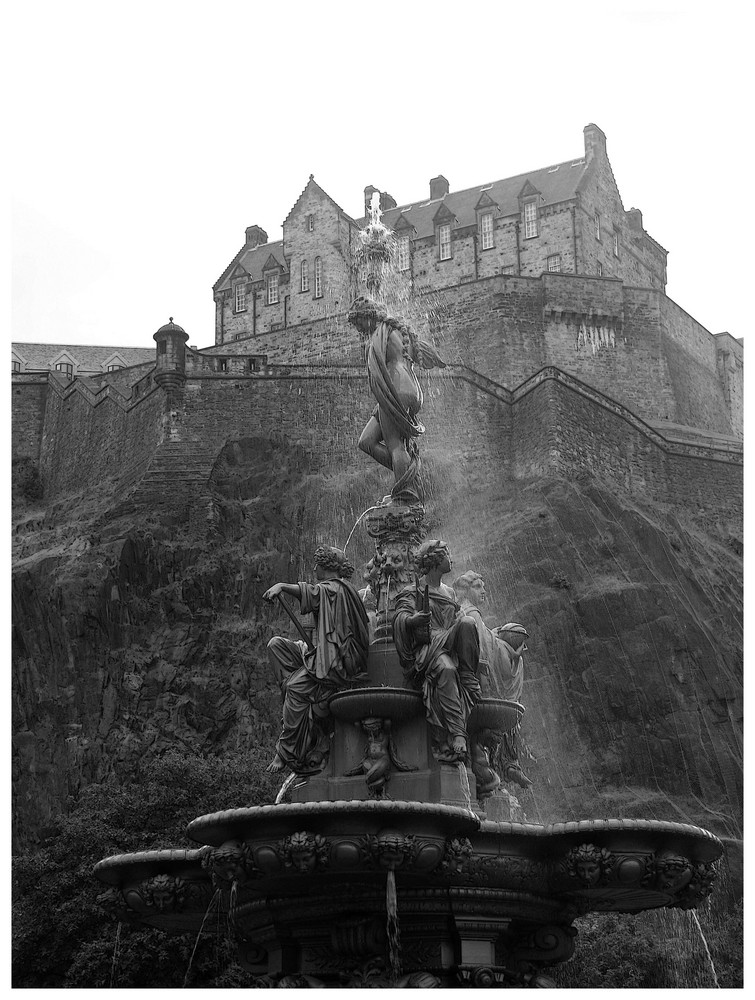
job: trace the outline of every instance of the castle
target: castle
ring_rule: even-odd
[[[688,506],[706,521],[736,518],[741,506],[743,346],[728,333],[712,334],[665,294],[667,251],[645,231],[640,210],[624,210],[600,128],[589,124],[584,131],[584,156],[452,194],[443,175],[430,180],[429,198],[403,206],[371,185],[364,189],[365,214],[377,194],[384,223],[396,236],[396,288],[412,322],[424,326],[450,365],[435,379],[430,407],[437,407],[439,440],[453,400],[465,398],[472,414],[492,413],[483,432],[507,443],[504,460],[513,475],[530,475],[546,469],[597,472],[629,491]],[[187,335],[172,321],[155,334],[157,352],[120,348],[86,348],[13,344],[13,455],[36,464],[47,497],[75,490],[91,477],[116,477],[121,492],[154,500],[169,476],[188,506],[228,440],[282,433],[304,448],[312,446],[311,423],[337,421],[339,409],[360,407],[364,376],[361,346],[344,316],[357,284],[352,255],[365,219],[352,219],[311,177],[283,223],[283,240],[269,244],[261,226],[248,226],[244,244],[213,286],[216,313],[214,345],[199,351],[186,347]],[[323,417],[323,384],[328,398]]]
[[[396,234],[397,268],[391,289],[416,332],[435,345],[447,368],[419,375],[424,388],[422,456],[428,515],[452,547],[459,566],[482,571],[505,619],[534,623],[540,639],[530,659],[527,699],[533,741],[546,747],[542,786],[564,816],[570,801],[584,807],[584,767],[594,770],[597,788],[650,786],[672,798],[685,780],[699,801],[735,817],[739,806],[741,689],[742,343],[727,333],[712,334],[665,294],[666,251],[644,231],[639,211],[624,212],[599,129],[588,125],[584,158],[455,194],[436,176],[427,201],[400,207],[382,192],[383,218]],[[159,327],[151,350],[15,344],[12,389],[14,485],[20,501],[14,522],[17,731],[14,741],[18,830],[40,829],[75,790],[109,772],[132,774],[157,733],[200,739],[183,716],[188,698],[196,719],[212,716],[212,740],[222,744],[231,698],[252,718],[252,702],[265,697],[264,649],[237,666],[238,636],[269,634],[257,611],[269,580],[308,572],[315,544],[346,542],[358,516],[388,491],[384,470],[357,449],[358,432],[373,410],[361,341],[346,316],[356,282],[352,255],[359,226],[311,179],[285,221],[283,242],[270,244],[257,226],[215,284],[215,343],[195,351],[177,322]],[[370,539],[359,526],[348,547],[355,566],[370,558]],[[234,737],[259,738],[240,714]],[[221,642],[226,626],[232,639],[219,659],[207,644]],[[214,614],[229,620],[207,629]]]

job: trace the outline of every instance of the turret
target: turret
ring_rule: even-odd
[[[169,322],[161,327],[153,336],[157,346],[156,351],[156,366],[154,378],[157,384],[168,391],[181,388],[186,381],[185,368],[185,346],[189,336],[182,327],[174,323],[171,316]]]

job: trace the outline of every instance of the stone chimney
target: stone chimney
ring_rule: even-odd
[[[606,155],[606,137],[602,130],[595,124],[588,124],[584,129],[585,156],[588,166],[597,154]]]
[[[372,202],[372,196],[375,192],[379,193],[379,189],[372,185],[369,185],[364,188],[364,206],[365,216],[369,215]]]
[[[396,207],[397,207],[397,202],[391,195],[386,192],[380,192],[380,208],[382,213]]]
[[[247,227],[245,232],[246,238],[246,247],[250,249],[254,248],[260,245],[265,245],[268,241],[268,234],[260,227],[254,224],[253,226]]]
[[[430,180],[430,199],[433,200],[442,198],[449,193],[449,181],[442,175],[438,175],[438,176]]]
[[[633,229],[639,232],[643,232],[643,220],[642,213],[639,209],[631,208],[625,213],[629,226]]]

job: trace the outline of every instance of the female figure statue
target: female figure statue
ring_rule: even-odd
[[[370,390],[378,403],[360,437],[358,447],[385,467],[393,471],[395,482],[390,494],[393,499],[414,502],[422,500],[417,439],[426,430],[417,417],[423,402],[422,391],[414,371],[415,363],[426,369],[446,366],[432,346],[416,337],[408,324],[388,316],[384,307],[365,297],[358,297],[352,305],[348,319],[364,335],[370,338],[367,350],[367,365]]]

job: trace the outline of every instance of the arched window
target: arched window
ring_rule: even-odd
[[[314,297],[319,298],[323,296],[322,285],[322,262],[320,257],[315,257],[314,280]]]
[[[300,292],[307,292],[309,289],[309,281],[308,262],[302,259],[301,266]]]

